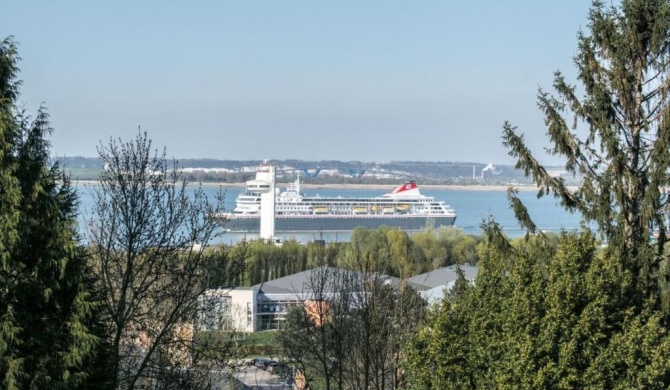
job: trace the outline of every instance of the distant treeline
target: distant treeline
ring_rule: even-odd
[[[483,245],[481,236],[465,234],[458,228],[450,227],[423,230],[410,236],[406,232],[392,228],[383,227],[375,230],[359,228],[352,233],[350,243],[328,243],[316,241],[304,245],[292,240],[284,242],[282,246],[269,245],[261,241],[243,242],[233,246],[220,248],[228,252],[224,255],[235,264],[243,264],[244,273],[236,274],[236,280],[229,281],[231,285],[249,286],[307,270],[326,264],[333,267],[348,268],[354,258],[362,256],[376,264],[383,274],[400,277],[409,277],[454,264],[467,264],[476,265],[479,260],[479,247]]]
[[[269,162],[279,167],[277,182],[288,182],[295,179],[297,172],[301,174],[302,182],[316,184],[394,184],[404,180],[416,180],[419,184],[492,185],[505,185],[510,183],[529,184],[529,179],[525,178],[522,171],[506,165],[493,166],[488,164],[469,162],[394,161],[383,163],[375,163],[355,161],[346,162],[333,160],[312,161],[294,160],[273,160]],[[255,173],[243,169],[260,165],[263,161],[257,160],[177,159],[178,166],[186,169],[185,176],[187,180],[194,182],[240,183],[252,179]],[[71,175],[74,179],[87,180],[96,180],[103,166],[100,158],[80,157],[61,157],[57,159]],[[577,183],[574,178],[565,178],[568,184]],[[230,170],[234,172],[215,171],[216,168]],[[321,170],[319,174],[315,176],[316,170]],[[560,172],[561,168],[556,168],[556,172]]]

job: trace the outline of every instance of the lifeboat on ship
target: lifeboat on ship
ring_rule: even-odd
[[[396,208],[399,212],[405,212],[409,210],[410,209],[410,205],[408,204],[398,204]]]
[[[363,214],[367,214],[368,212],[368,208],[366,207],[354,207],[353,209],[353,213],[357,215]]]

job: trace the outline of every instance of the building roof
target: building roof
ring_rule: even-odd
[[[317,295],[322,298],[334,294],[339,290],[338,283],[351,283],[353,289],[363,280],[364,274],[356,271],[337,268],[333,267],[323,266],[279,278],[247,287],[257,291],[261,300],[278,301],[315,299]],[[458,266],[454,265],[438,269],[409,278],[404,282],[418,291],[430,301],[442,296],[444,290],[452,287],[458,278],[457,267],[460,267],[466,279],[474,281],[478,271],[477,267],[465,264]],[[403,284],[399,278],[383,275],[378,275],[382,282],[396,288]],[[314,288],[324,285],[323,290],[315,292]]]
[[[458,278],[457,268],[460,267],[466,279],[472,282],[475,281],[478,271],[478,267],[467,265],[454,265],[438,269],[409,278],[409,282],[415,285],[422,285],[423,288],[415,288],[424,299],[430,304],[438,302],[444,298],[445,292],[451,290],[454,286]]]
[[[443,287],[452,282],[455,282],[458,278],[457,267],[460,267],[466,279],[474,281],[478,272],[478,267],[466,264],[464,265],[454,265],[438,269],[422,274],[409,278],[408,281],[413,284],[425,286],[428,289],[433,289],[439,287]]]
[[[312,290],[311,286],[315,283],[311,282],[321,274],[319,273],[330,272],[328,267],[319,267],[317,268],[308,270],[257,284],[251,287],[259,289],[259,292],[273,294],[299,293]]]
[[[268,297],[273,295],[273,298],[282,299],[293,297],[311,295],[314,293],[314,287],[324,285],[324,290],[318,293],[326,295],[337,292],[337,285],[338,276],[352,280],[352,278],[362,279],[364,274],[355,271],[337,268],[333,267],[323,266],[301,272],[251,286],[255,289],[258,289],[259,293]],[[399,279],[394,277],[381,275],[383,282],[394,286],[398,285]]]

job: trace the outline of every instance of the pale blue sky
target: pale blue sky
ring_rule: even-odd
[[[232,159],[292,158],[310,160],[330,159],[371,161],[416,160],[512,163],[501,143],[501,128],[506,119],[518,126],[537,153],[547,144],[542,116],[536,105],[537,86],[550,87],[555,69],[572,76],[577,30],[586,29],[589,1],[561,1],[331,1],[246,0],[232,1],[4,1],[0,16],[0,37],[14,35],[21,53],[22,100],[32,112],[43,102],[48,106],[54,128],[53,151],[60,155],[96,156],[95,146],[112,136],[126,138],[136,135],[138,125],[174,157]]]

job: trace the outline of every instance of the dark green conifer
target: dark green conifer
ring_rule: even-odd
[[[517,168],[523,169],[540,187],[540,196],[553,192],[569,210],[580,211],[587,221],[595,222],[613,250],[621,257],[622,265],[641,277],[643,286],[648,283],[645,278],[657,270],[666,240],[668,195],[665,191],[670,183],[670,107],[668,103],[670,88],[670,3],[663,0],[627,0],[616,6],[610,6],[601,1],[595,1],[589,15],[589,33],[578,33],[578,51],[574,58],[580,84],[571,86],[560,72],[556,72],[554,82],[555,95],[540,90],[537,103],[545,115],[547,131],[553,146],[550,152],[564,158],[566,171],[584,178],[576,192],[569,189],[561,178],[552,177],[525,145],[523,138],[509,122],[504,125],[504,144],[510,148],[510,155],[517,158]],[[648,264],[642,264],[647,243],[654,230],[660,235],[655,250],[656,258]],[[528,225],[528,215],[521,219]]]
[[[76,226],[77,198],[69,182],[58,165],[51,165],[49,161],[49,143],[45,138],[52,132],[45,107],[40,108],[34,119],[17,106],[20,82],[17,78],[19,57],[12,37],[0,42],[0,379],[1,387],[7,389],[33,388],[38,389],[83,387],[87,381],[86,365],[92,357],[98,341],[89,329],[91,312],[93,308],[85,281],[86,257],[77,239]]]
[[[624,0],[614,7],[595,0],[589,15],[589,33],[578,33],[579,49],[575,59],[580,86],[569,85],[559,72],[555,78],[556,96],[540,91],[539,105],[545,115],[553,153],[565,158],[567,171],[583,177],[583,183],[573,192],[561,178],[554,177],[539,163],[510,124],[505,124],[503,139],[521,168],[538,183],[540,197],[552,192],[567,209],[581,212],[587,221],[596,223],[609,245],[602,251],[591,231],[562,233],[556,247],[541,235],[509,243],[495,223],[485,224],[486,245],[480,248],[479,272],[475,286],[447,299],[432,312],[427,324],[407,350],[407,366],[412,388],[525,388],[667,389],[670,384],[670,338],[667,315],[660,308],[659,292],[666,288],[659,271],[665,263],[667,189],[670,164],[670,69],[670,2],[659,0]],[[535,228],[530,215],[512,188],[508,193],[517,218],[531,233]],[[659,241],[651,246],[649,237],[658,228]]]

